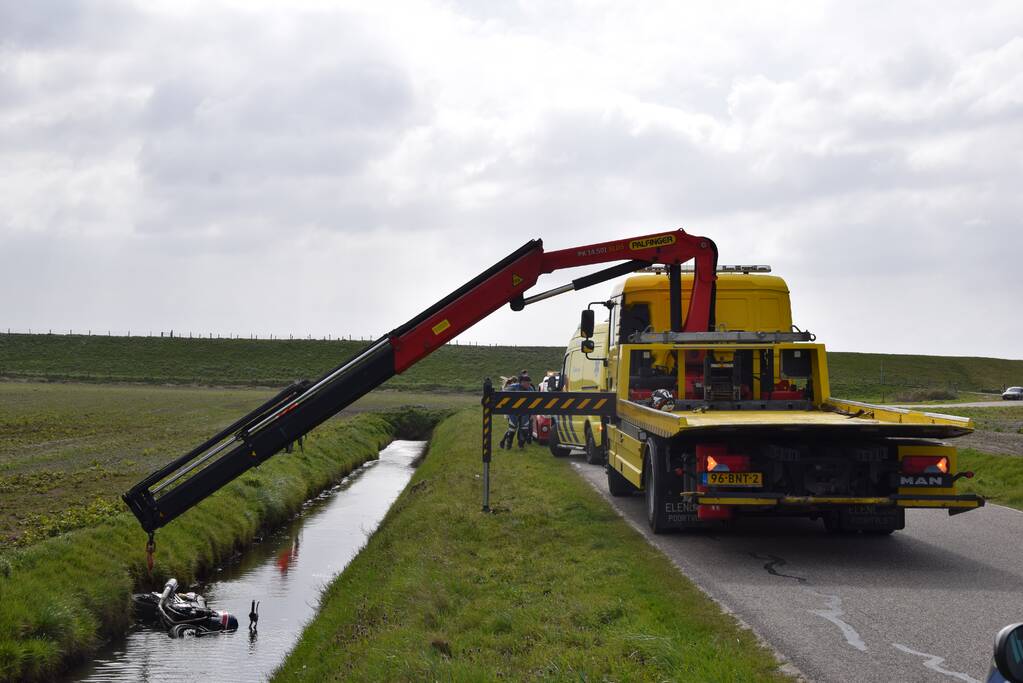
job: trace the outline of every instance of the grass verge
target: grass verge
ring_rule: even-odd
[[[50,384],[0,382],[0,548],[29,545],[47,537],[95,524],[125,510],[118,496],[147,474],[184,453],[277,392],[270,389],[220,389],[142,385]],[[445,410],[479,404],[479,395],[374,391],[342,411],[342,420],[361,412],[391,412],[408,405]]]
[[[1023,457],[990,454],[971,449],[961,449],[958,454],[958,462],[961,470],[972,470],[976,475],[971,479],[961,478],[956,483],[957,491],[961,493],[975,493],[983,496],[991,502],[1023,510]]]
[[[362,415],[344,423],[330,422],[308,436],[304,450],[278,457],[249,472],[157,534],[157,563],[152,576],[146,574],[144,552],[145,536],[132,516],[124,512],[97,525],[0,554],[0,680],[50,680],[62,669],[96,650],[106,638],[123,632],[132,617],[128,599],[132,590],[159,586],[171,575],[186,584],[252,540],[261,529],[281,523],[292,516],[304,501],[376,455],[382,446],[398,435],[422,434],[438,417],[425,411],[414,414]]]
[[[492,493],[500,512],[488,515],[480,513],[480,419],[477,411],[464,411],[438,425],[427,457],[369,544],[324,594],[319,612],[274,678],[279,681],[360,680],[436,680],[469,681],[497,679],[759,681],[784,680],[772,655],[721,611],[619,517],[583,480],[569,471],[569,465],[535,446],[522,454],[497,452]]]

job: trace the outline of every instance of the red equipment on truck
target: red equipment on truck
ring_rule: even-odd
[[[704,332],[712,329],[717,256],[716,246],[711,240],[678,230],[545,253],[541,240],[531,241],[403,325],[368,345],[359,353],[315,381],[302,381],[291,385],[254,410],[176,460],[152,473],[122,496],[149,535],[151,549],[153,533],[249,469],[259,465],[386,380],[408,368],[507,303],[514,310],[555,295],[595,285],[654,264],[669,266],[671,329],[686,332]],[[524,294],[541,276],[562,269],[610,262],[625,262],[528,298]],[[695,273],[686,316],[682,310],[681,263],[695,261]]]

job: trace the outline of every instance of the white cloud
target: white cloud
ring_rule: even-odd
[[[1023,294],[1019,147],[1023,141],[1023,12],[1016,3],[776,3],[654,4],[509,2],[490,4],[422,2],[7,3],[0,14],[0,327],[188,328],[218,332],[382,334],[534,236],[557,248],[680,226],[717,240],[723,262],[773,262],[792,285],[796,318],[835,348],[1018,357],[1023,321],[1010,314]],[[561,344],[573,327],[579,306],[606,293],[600,288],[515,313],[502,311],[464,336],[485,341]]]

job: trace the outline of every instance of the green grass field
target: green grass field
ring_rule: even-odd
[[[838,397],[891,402],[905,401],[900,395],[911,394],[913,389],[938,389],[949,390],[953,393],[969,392],[1000,393],[1005,386],[1023,383],[1023,360],[1013,360],[973,357],[951,357],[912,355],[895,355],[828,352],[832,394]],[[981,400],[981,397],[964,393],[960,398],[971,401]]]
[[[34,335],[0,335],[0,377],[85,382],[119,382],[246,386],[283,386],[297,379],[318,377],[360,351],[368,342],[305,340],[246,340]],[[480,391],[484,377],[497,378],[527,369],[539,379],[547,369],[561,368],[563,350],[550,347],[497,347],[448,345],[442,348],[406,372],[391,379],[384,388],[402,390]]]
[[[365,342],[302,340],[241,340],[43,335],[0,335],[0,378],[70,381],[245,386],[282,386],[296,379],[317,377],[363,348]],[[1023,384],[1023,360],[962,357],[868,354],[834,352],[828,354],[833,395],[846,398],[894,402],[911,400],[914,389],[993,392],[1007,385]],[[389,389],[479,392],[483,377],[497,377],[528,369],[537,380],[547,370],[560,369],[564,352],[562,347],[466,346],[447,345],[386,385]],[[964,399],[977,400],[975,395],[963,395]]]
[[[374,680],[558,680],[562,681],[615,680],[764,681],[784,680],[773,657],[688,581],[573,472],[570,464],[535,446],[520,455],[498,457],[492,494],[496,514],[480,513],[479,412],[462,411],[436,428],[429,454],[368,545],[324,595],[319,613],[274,679],[278,681]]]
[[[0,551],[0,681],[54,680],[61,669],[93,652],[106,638],[121,634],[131,621],[130,595],[133,590],[158,588],[170,575],[189,585],[198,574],[214,567],[231,553],[251,542],[262,527],[278,525],[292,516],[308,498],[334,483],[364,461],[374,458],[383,445],[406,430],[409,436],[421,436],[438,417],[429,413],[404,413],[400,415],[359,415],[349,421],[328,423],[310,435],[303,451],[276,458],[248,472],[159,532],[156,563],[152,576],[145,571],[144,546],[146,537],[133,516],[122,510],[84,528],[22,548]]]
[[[942,411],[948,413],[971,418],[974,423],[975,429],[1015,433],[1023,433],[1023,405],[1019,402],[1002,402],[990,408],[949,408]]]
[[[148,473],[186,451],[265,400],[272,392],[267,389],[200,389],[189,387],[4,382],[0,384],[0,546],[28,543],[53,534],[94,523],[124,510],[118,496]],[[350,406],[341,417],[359,412],[389,410],[405,405],[452,409],[479,403],[473,395],[376,391]]]
[[[959,452],[959,468],[976,472],[974,479],[960,479],[957,483],[957,490],[962,493],[978,493],[992,502],[1023,510],[1023,458],[1003,455],[988,454],[970,449],[964,449]]]
[[[709,669],[693,669],[692,654],[721,646],[717,640],[734,627],[711,606],[692,606],[691,588],[662,588],[675,571],[631,533],[563,464],[545,456],[516,459],[513,479],[499,480],[495,492],[506,512],[481,519],[477,513],[478,423],[464,415],[466,438],[450,425],[416,479],[381,534],[383,549],[363,562],[369,567],[341,580],[326,597],[334,607],[310,631],[311,644],[331,634],[360,656],[357,666],[339,656],[324,658],[316,670],[351,678],[373,678],[392,663],[388,648],[403,647],[403,675],[473,680],[499,671],[507,677],[748,679],[770,674],[773,665],[762,651]],[[200,340],[0,335],[0,388],[0,679],[44,678],[125,626],[126,611],[108,596],[126,596],[140,576],[141,533],[117,498],[129,485],[261,402],[278,386],[298,377],[319,375],[354,352],[357,342]],[[251,511],[234,520],[212,500],[160,541],[167,569],[187,578],[245,540],[259,524],[285,514],[324,482],[371,452],[394,431],[372,416],[364,418],[368,437],[344,435],[353,415],[411,404],[443,409],[476,406],[481,377],[557,367],[562,349],[449,346],[365,398],[313,434],[306,448],[317,463],[284,456],[244,477],[218,499]],[[914,387],[952,387],[961,393],[1019,383],[1023,361],[831,353],[833,394],[874,401]],[[959,487],[1023,509],[1023,459],[963,450],[962,465],[979,473]],[[973,418],[981,430],[1016,432],[1023,427],[1023,406],[1007,405],[988,410],[954,409]],[[394,571],[382,573],[387,600],[353,603],[343,592],[366,588],[381,556],[396,563]],[[581,576],[554,597],[543,590],[570,569]],[[280,467],[293,473],[285,487],[275,478],[272,497],[260,483]],[[434,582],[427,593],[410,583],[408,572],[421,571]],[[630,592],[637,610],[621,610],[610,597]],[[681,616],[663,600],[690,606],[695,617]],[[601,574],[579,557],[597,557],[610,575]],[[393,629],[396,604],[412,621]],[[441,518],[451,520],[449,539],[437,532]],[[299,669],[285,668],[286,679],[303,677]],[[418,541],[399,547],[403,533]],[[514,566],[502,566],[501,557],[515,558]],[[357,454],[337,460],[338,449]],[[476,619],[477,608],[493,617]]]

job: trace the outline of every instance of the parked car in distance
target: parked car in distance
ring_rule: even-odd
[[[1023,400],[1023,387],[1009,387],[1002,395],[1002,400]]]

